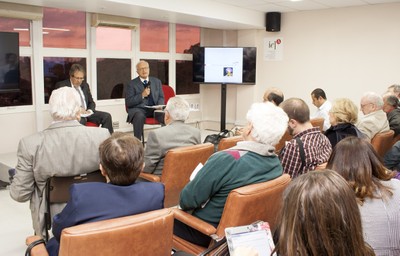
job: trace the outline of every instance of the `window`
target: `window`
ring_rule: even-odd
[[[97,58],[97,97],[99,100],[108,99],[124,98],[124,85],[128,84],[131,79],[131,59],[111,59]]]
[[[78,11],[61,9],[49,8],[44,8],[43,19],[43,43],[44,47],[65,48],[86,49],[86,13]]]
[[[17,19],[7,18],[0,17],[0,31],[5,32],[18,32],[19,34],[19,45],[29,47],[30,45],[30,21],[28,20]]]
[[[32,105],[32,93],[31,70],[31,62],[30,57],[19,57],[19,67],[20,77],[19,86],[17,89],[9,90],[0,90],[0,107],[11,106]]]
[[[168,66],[169,62],[168,60],[145,60],[149,63],[150,71],[150,76],[156,77],[161,80],[162,84],[169,85],[169,70]],[[136,72],[136,68],[135,66],[135,70]]]
[[[86,69],[86,58],[77,58],[55,57],[44,57],[44,91],[45,103],[47,104],[52,91],[54,90],[57,82],[69,79],[69,70],[73,63],[77,63],[82,65]]]
[[[169,24],[165,22],[154,21],[148,20],[140,20],[140,50],[146,52],[169,52],[168,35],[169,37]]]
[[[121,50],[130,51],[132,43],[132,29],[127,29],[108,27],[96,27],[96,48],[99,50]]]
[[[192,53],[191,48],[197,45],[198,47],[200,44],[200,28],[186,25],[176,24],[176,53]]]
[[[199,84],[197,84],[193,83],[193,70],[192,61],[181,61],[177,60],[176,63],[176,93],[177,95],[182,94],[198,94],[199,92]]]

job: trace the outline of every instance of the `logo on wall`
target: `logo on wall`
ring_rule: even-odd
[[[282,61],[283,59],[283,39],[274,37],[275,38],[264,38],[264,60],[267,61]]]

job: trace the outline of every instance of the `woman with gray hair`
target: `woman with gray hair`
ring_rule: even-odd
[[[236,188],[248,185],[272,180],[282,175],[283,169],[279,159],[275,153],[275,146],[283,135],[288,126],[288,116],[282,109],[269,102],[264,103],[254,103],[251,107],[247,114],[247,124],[242,133],[244,140],[237,143],[238,145],[227,150],[217,152],[211,156],[193,180],[188,183],[182,191],[180,197],[180,207],[186,211],[192,211],[193,215],[207,222],[216,227],[219,223],[226,200],[230,191]],[[210,237],[203,234],[179,221],[175,220],[174,229],[174,234],[186,240],[199,245],[207,247],[210,241]]]

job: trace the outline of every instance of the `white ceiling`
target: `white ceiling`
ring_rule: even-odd
[[[101,13],[138,18],[155,20],[219,29],[261,29],[265,27],[265,12],[281,12],[283,13],[334,8],[342,8],[358,6],[391,3],[395,2],[400,3],[400,0],[303,0],[299,1],[281,0],[145,0],[48,0],[2,0],[5,2],[9,2],[39,6],[80,10],[88,12]]]

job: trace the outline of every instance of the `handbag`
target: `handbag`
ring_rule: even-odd
[[[233,132],[231,131],[226,129],[224,130],[223,130],[217,134],[213,134],[206,136],[206,137],[203,143],[205,143],[209,142],[213,144],[214,144],[214,152],[216,152],[218,147],[219,142],[222,138],[226,138],[230,136],[228,135]]]

